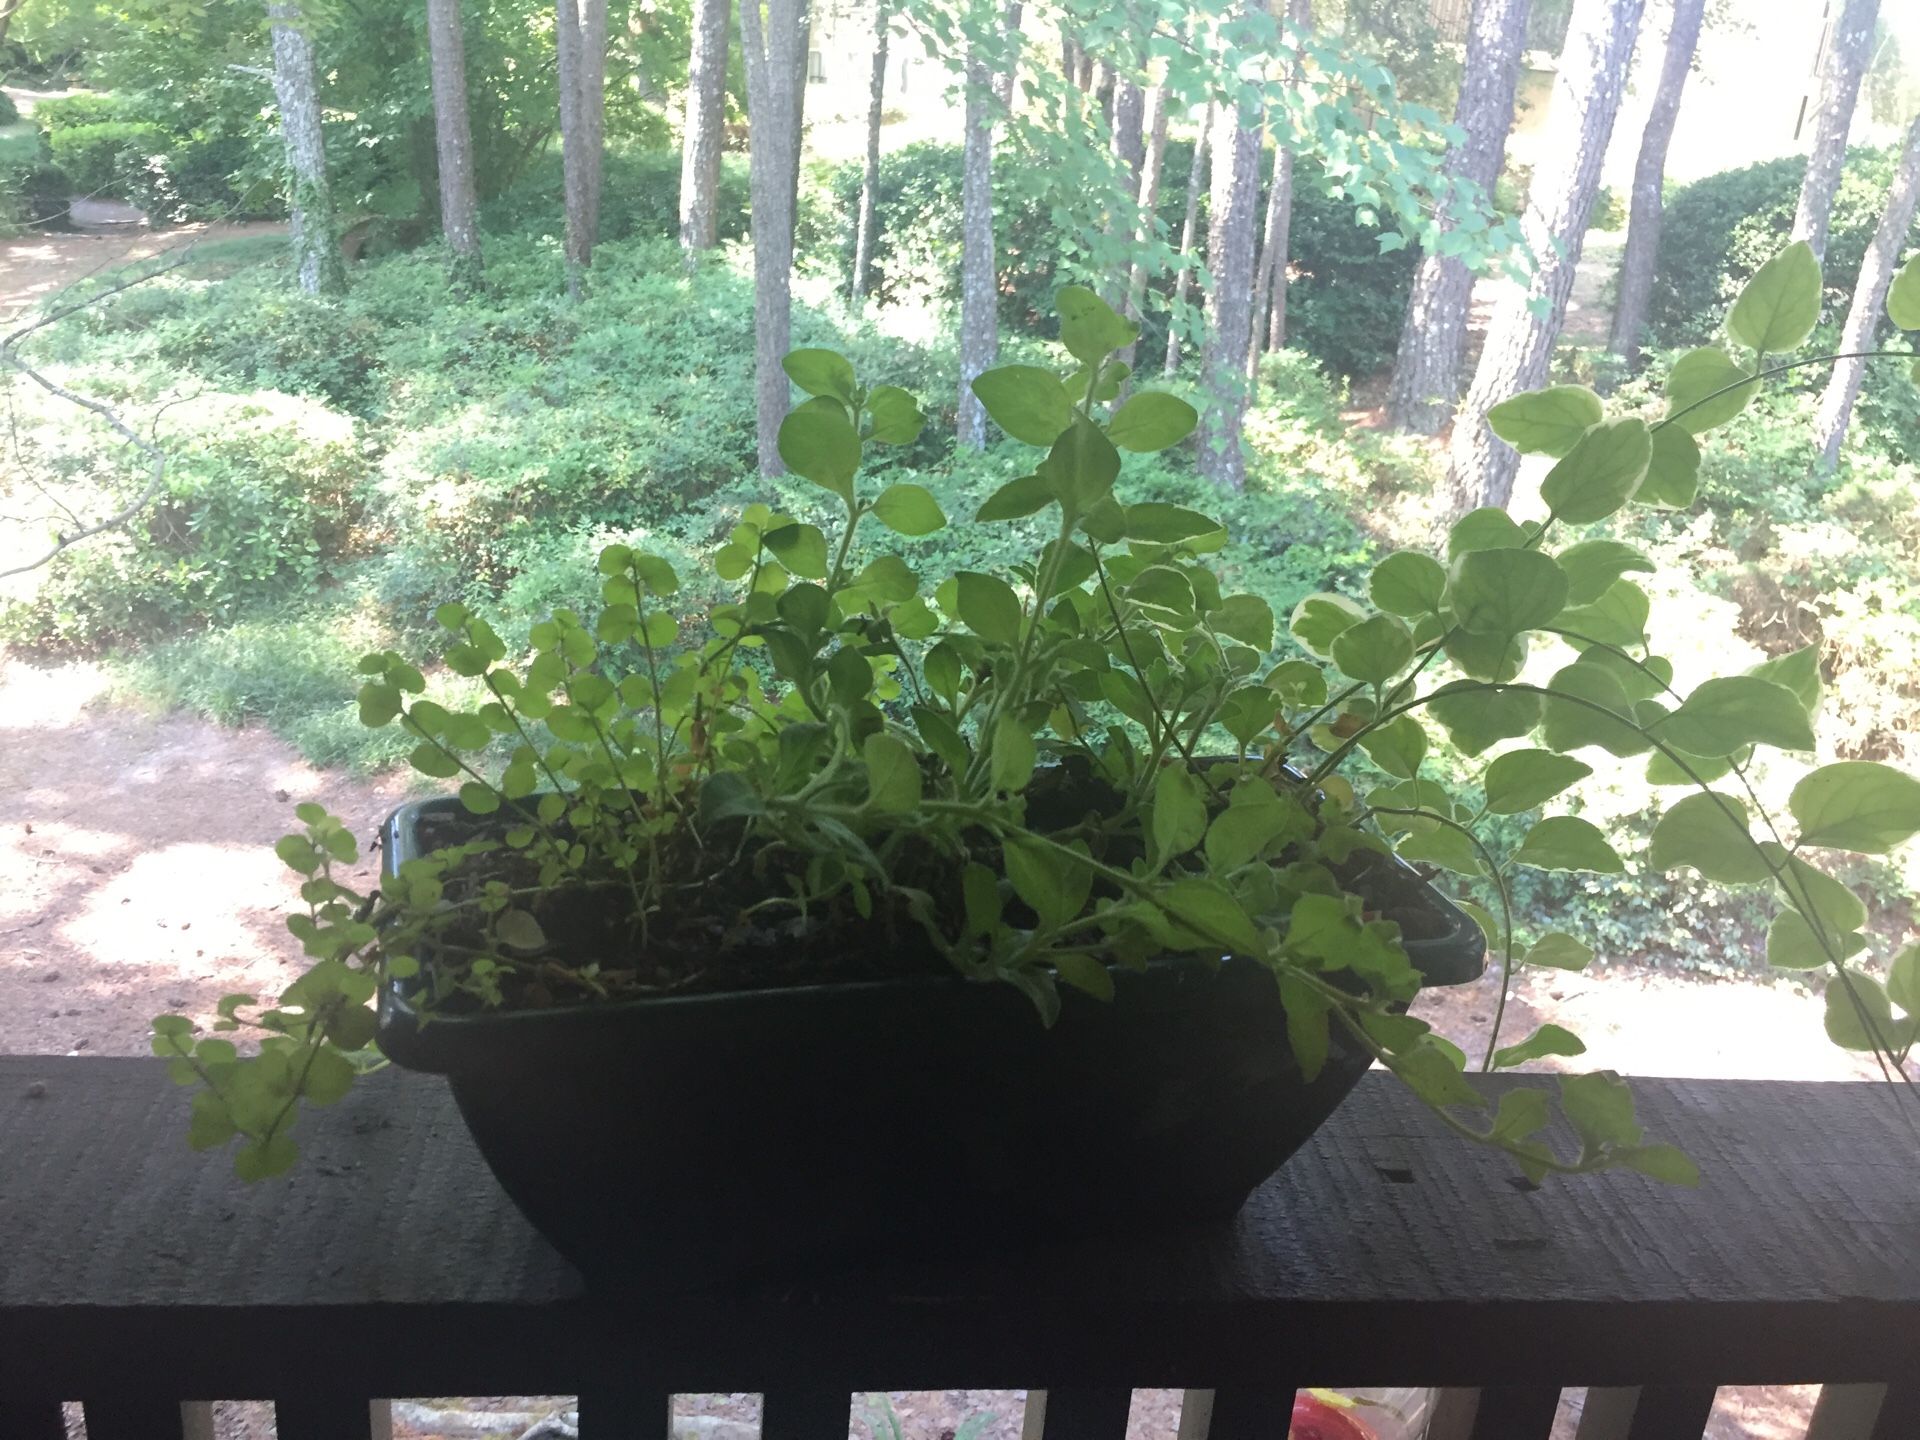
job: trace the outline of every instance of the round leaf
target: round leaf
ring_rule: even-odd
[[[1736,340],[1764,354],[1780,354],[1794,350],[1808,338],[1819,320],[1822,283],[1821,268],[1809,242],[1802,240],[1792,244],[1761,266],[1743,289],[1727,319],[1727,332]]]
[[[1073,406],[1064,388],[1053,372],[1035,366],[1013,365],[986,371],[973,380],[971,388],[996,424],[1011,437],[1031,445],[1050,446],[1073,421]]]
[[[1378,608],[1399,616],[1414,618],[1439,612],[1447,581],[1447,570],[1433,557],[1414,551],[1404,551],[1390,555],[1374,567],[1369,580],[1369,596]]]
[[[1541,494],[1557,519],[1576,524],[1600,521],[1624,506],[1640,487],[1651,461],[1652,441],[1647,424],[1636,416],[1600,424],[1587,431],[1571,451],[1553,467],[1542,483]]]
[[[1903,330],[1920,330],[1920,253],[1908,260],[1896,275],[1889,288],[1886,304],[1887,312],[1894,325]]]
[[[1702,792],[1685,797],[1667,810],[1652,831],[1648,860],[1655,870],[1668,871],[1684,865],[1692,868],[1706,879],[1725,884],[1764,884],[1772,880],[1772,868],[1752,840],[1746,808],[1737,798],[1715,792]]]
[[[1679,708],[1654,726],[1657,736],[1684,754],[1713,758],[1726,757],[1748,744],[1768,744],[1785,750],[1812,751],[1816,743],[1807,715],[1794,694],[1783,685],[1754,676],[1728,676],[1706,681],[1692,692]]]
[[[1493,407],[1486,417],[1495,434],[1523,453],[1542,453],[1557,457],[1567,455],[1588,428],[1603,420],[1601,399],[1585,386],[1563,385],[1518,395]]]
[[[1393,614],[1377,614],[1344,630],[1332,639],[1331,657],[1337,668],[1353,679],[1372,684],[1383,683],[1399,673],[1411,661],[1414,651],[1412,636],[1405,623]]]
[[[1543,819],[1531,829],[1514,857],[1514,862],[1545,870],[1583,871],[1610,874],[1624,873],[1624,865],[1598,828],[1580,817],[1560,816]]]
[[[874,502],[873,513],[883,524],[897,533],[911,537],[924,536],[942,528],[947,524],[946,516],[932,494],[919,484],[901,483],[888,486]]]
[[[1872,853],[1888,852],[1920,831],[1920,781],[1878,761],[1842,761],[1819,768],[1799,780],[1789,797],[1789,807],[1799,826],[1801,844]]]
[[[976,634],[989,641],[1011,645],[1017,640],[1022,616],[1020,601],[1011,587],[996,577],[975,572],[963,571],[956,576],[957,609],[959,618]]]
[[[1487,770],[1484,782],[1488,811],[1498,814],[1514,814],[1534,809],[1593,772],[1591,767],[1570,757],[1536,749],[1524,749],[1507,753],[1494,760]]]
[[[1743,410],[1757,391],[1759,383],[1717,347],[1701,347],[1681,356],[1670,371],[1667,384],[1669,427],[1680,427],[1695,436],[1729,422]]]
[[[1603,539],[1584,542],[1570,547],[1555,557],[1569,579],[1569,603],[1585,606],[1599,599],[1615,581],[1629,572],[1652,572],[1656,570],[1654,562],[1641,551],[1620,541]]]
[[[1107,436],[1115,446],[1138,453],[1149,453],[1165,449],[1184,439],[1197,425],[1197,414],[1191,405],[1168,392],[1149,392],[1136,393],[1114,415],[1107,425]]]
[[[1568,594],[1568,577],[1552,558],[1534,550],[1505,548],[1467,552],[1454,561],[1447,589],[1447,606],[1460,628],[1473,634],[1514,635],[1551,623],[1565,606]]]
[[[851,503],[854,478],[861,462],[861,441],[837,402],[810,402],[792,411],[781,423],[777,440],[779,456],[789,469]]]
[[[819,348],[801,348],[791,352],[782,360],[782,367],[793,384],[814,397],[829,397],[850,404],[853,400],[856,384],[855,372],[850,362],[836,352]]]

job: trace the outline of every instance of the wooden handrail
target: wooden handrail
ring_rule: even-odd
[[[1532,1431],[1544,1395],[1565,1386],[1643,1387],[1627,1434],[1683,1434],[1716,1384],[1894,1384],[1880,1420],[1852,1421],[1843,1439],[1915,1440],[1885,1426],[1918,1413],[1908,1381],[1920,1350],[1920,1213],[1912,1131],[1895,1092],[1875,1085],[1646,1080],[1635,1083],[1649,1132],[1687,1148],[1707,1176],[1697,1192],[1613,1174],[1526,1188],[1500,1158],[1457,1142],[1387,1077],[1370,1076],[1312,1144],[1262,1188],[1233,1224],[1179,1235],[1058,1237],[1029,1253],[972,1263],[899,1265],[691,1296],[597,1295],[524,1224],[479,1161],[440,1082],[394,1072],[373,1077],[338,1107],[302,1119],[303,1167],[290,1179],[249,1188],[232,1179],[225,1156],[193,1154],[181,1138],[184,1104],[157,1061],[0,1057],[0,1434],[38,1435],[27,1419],[57,1400],[92,1400],[107,1430],[130,1435],[181,1399],[282,1397],[307,1434],[355,1433],[369,1395],[584,1393],[583,1415],[653,1410],[674,1391],[768,1391],[769,1440],[819,1440],[847,1392],[955,1387],[1048,1388],[1047,1440],[1109,1437],[1131,1386],[1211,1388],[1213,1440],[1271,1430],[1255,1422],[1298,1384],[1483,1386],[1473,1440],[1499,1415]],[[662,1163],[726,1165],[718,1154],[662,1157]]]

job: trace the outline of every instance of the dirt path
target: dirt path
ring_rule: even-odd
[[[178,251],[189,245],[203,246],[218,242],[285,233],[284,222],[262,221],[191,225],[156,231],[141,225],[115,224],[88,231],[36,233],[0,240],[0,325],[9,324],[31,307],[72,284],[118,265]]]

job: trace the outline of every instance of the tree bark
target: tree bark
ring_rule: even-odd
[[[273,62],[273,80],[290,180],[290,237],[299,286],[309,294],[332,295],[345,292],[346,278],[338,243],[337,220],[328,180],[316,69],[312,47],[297,0],[277,0],[267,6]]]
[[[958,443],[973,450],[984,449],[986,439],[985,409],[971,388],[973,380],[994,364],[997,354],[997,304],[992,203],[992,159],[995,75],[975,44],[969,52],[965,77],[962,201],[962,309],[959,348],[960,381],[957,417]]]
[[[1427,250],[1416,269],[1389,389],[1385,415],[1391,428],[1427,435],[1439,434],[1451,418],[1460,388],[1473,277],[1463,261],[1435,247]],[[1473,182],[1490,201],[1502,165],[1513,118],[1515,91],[1531,0],[1475,0],[1470,17],[1465,62],[1454,122],[1465,134],[1444,160],[1444,172],[1453,179]]]
[[[877,197],[884,104],[885,72],[888,59],[890,10],[884,2],[876,7],[874,48],[871,65],[864,168],[858,208],[855,252],[851,294],[855,300],[865,296],[872,284],[872,257],[877,238]]]
[[[1169,121],[1167,91],[1163,85],[1152,87],[1145,95],[1143,129],[1146,136],[1137,191],[1137,198],[1143,230],[1139,239],[1152,232],[1160,196]],[[1136,320],[1143,311],[1148,272],[1137,253],[1129,268],[1126,314]]]
[[[804,95],[803,72],[808,22],[804,0],[767,0],[764,25],[759,0],[740,0],[742,41],[747,63],[751,141],[749,174],[756,305],[756,344],[757,448],[761,474],[771,476],[782,473],[776,437],[789,406],[790,388],[782,363],[789,347],[796,176]]]
[[[1792,238],[1808,240],[1817,258],[1824,258],[1833,200],[1839,184],[1852,119],[1878,15],[1880,0],[1844,0],[1841,11],[1828,36],[1807,167],[1794,219]]]
[[[441,229],[452,256],[452,273],[457,284],[470,285],[479,278],[482,262],[478,226],[472,143],[467,98],[463,30],[459,0],[427,0],[427,22]]]
[[[1667,154],[1701,28],[1705,0],[1675,0],[1662,67],[1637,160],[1632,186],[1628,232],[1618,279],[1618,293],[1609,341],[1610,348],[1630,363],[1636,363],[1649,308],[1663,217],[1663,185]]]
[[[1886,210],[1865,256],[1837,350],[1843,354],[1871,349],[1888,290],[1901,261],[1904,244],[1920,200],[1920,116],[1916,116],[1907,132],[1900,162],[1891,184]],[[1830,470],[1836,466],[1868,361],[1855,358],[1836,361],[1816,411],[1815,434],[1823,468]]]
[[[1251,293],[1254,263],[1255,215],[1259,200],[1259,132],[1244,122],[1236,107],[1227,103],[1216,118],[1210,194],[1208,261],[1213,280],[1210,323],[1203,352],[1201,385],[1206,397],[1200,418],[1198,470],[1218,487],[1241,492],[1246,480],[1242,430],[1246,401],[1245,362],[1252,326]]]
[[[1003,113],[1011,115],[1019,101],[1018,78],[1020,58],[1020,35],[1024,10],[1023,0],[1010,0],[1004,11],[1003,24],[1008,46],[1005,63],[995,80],[995,93]]]
[[[604,81],[606,38],[606,0],[556,0],[556,43],[566,231],[565,242],[569,293],[580,296],[596,240],[604,143]]]
[[[1266,350],[1281,348],[1285,344],[1287,263],[1289,257],[1293,153],[1282,137],[1276,137],[1275,161],[1269,187],[1260,254],[1255,268],[1251,331],[1247,359],[1249,378],[1257,376],[1259,356]],[[1286,19],[1303,33],[1311,23],[1311,0],[1289,0]],[[1299,76],[1298,61],[1289,66],[1292,76]]]
[[[1126,169],[1129,194],[1138,195],[1145,156],[1144,119],[1145,93],[1139,84],[1129,79],[1118,82],[1113,107],[1112,154]]]
[[[679,210],[679,242],[688,256],[717,245],[718,193],[723,136],[725,93],[731,0],[695,0],[684,123]],[[884,12],[880,64],[884,65]]]
[[[1509,502],[1518,465],[1519,454],[1492,434],[1484,418],[1494,404],[1545,383],[1554,340],[1561,328],[1591,210],[1599,188],[1600,171],[1624,88],[1645,0],[1576,0],[1539,153],[1556,158],[1553,167],[1536,173],[1521,227],[1538,266],[1526,294],[1510,296],[1493,315],[1477,370],[1452,435],[1449,492],[1456,511]]]
[[[1208,160],[1216,109],[1210,102],[1204,115],[1192,155],[1186,190],[1186,204],[1170,317],[1163,375],[1170,378],[1177,372],[1182,357],[1179,327],[1180,313],[1188,294],[1198,227],[1198,209],[1202,186],[1208,174]]]

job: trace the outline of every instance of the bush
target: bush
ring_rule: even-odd
[[[677,152],[643,152],[610,147],[606,155],[599,237],[602,242],[649,237],[672,238],[678,235],[680,160]],[[485,230],[501,234],[559,234],[564,222],[562,162],[557,147],[533,163],[512,188],[481,206],[481,223]],[[744,157],[723,157],[717,209],[719,238],[726,240],[741,238],[747,230],[748,182]]]
[[[140,114],[138,106],[117,95],[87,92],[40,101],[34,109],[33,123],[50,135],[58,131],[109,123],[133,122],[151,118]]]
[[[164,153],[170,146],[170,136],[159,126],[139,121],[109,121],[57,129],[50,132],[49,143],[54,164],[64,171],[81,195],[92,196],[109,194],[127,198],[129,175],[145,168],[151,156]]]
[[[0,125],[11,125],[20,121],[20,114],[12,97],[0,90]]]
[[[265,392],[246,396],[208,396],[197,402],[190,428],[163,426],[161,439],[171,456],[163,493],[127,530],[104,535],[55,557],[32,598],[0,611],[0,638],[57,651],[93,648],[118,640],[153,638],[199,624],[232,619],[258,601],[314,584],[356,541],[366,461],[353,421],[301,400]],[[99,511],[132,498],[146,481],[145,469],[129,470],[121,447],[101,431],[77,435],[70,423],[52,443],[69,447],[65,453],[39,456],[46,468],[66,471],[70,496]]]
[[[1804,156],[1787,156],[1710,176],[1683,187],[1669,196],[1663,221],[1650,318],[1653,342],[1670,347],[1703,344],[1719,331],[1722,317],[1754,271],[1776,252],[1791,227],[1805,168]],[[1855,288],[1862,260],[1883,212],[1895,162],[1892,151],[1857,148],[1848,153],[1831,212],[1829,238],[1823,266],[1830,308],[1842,306]]]

